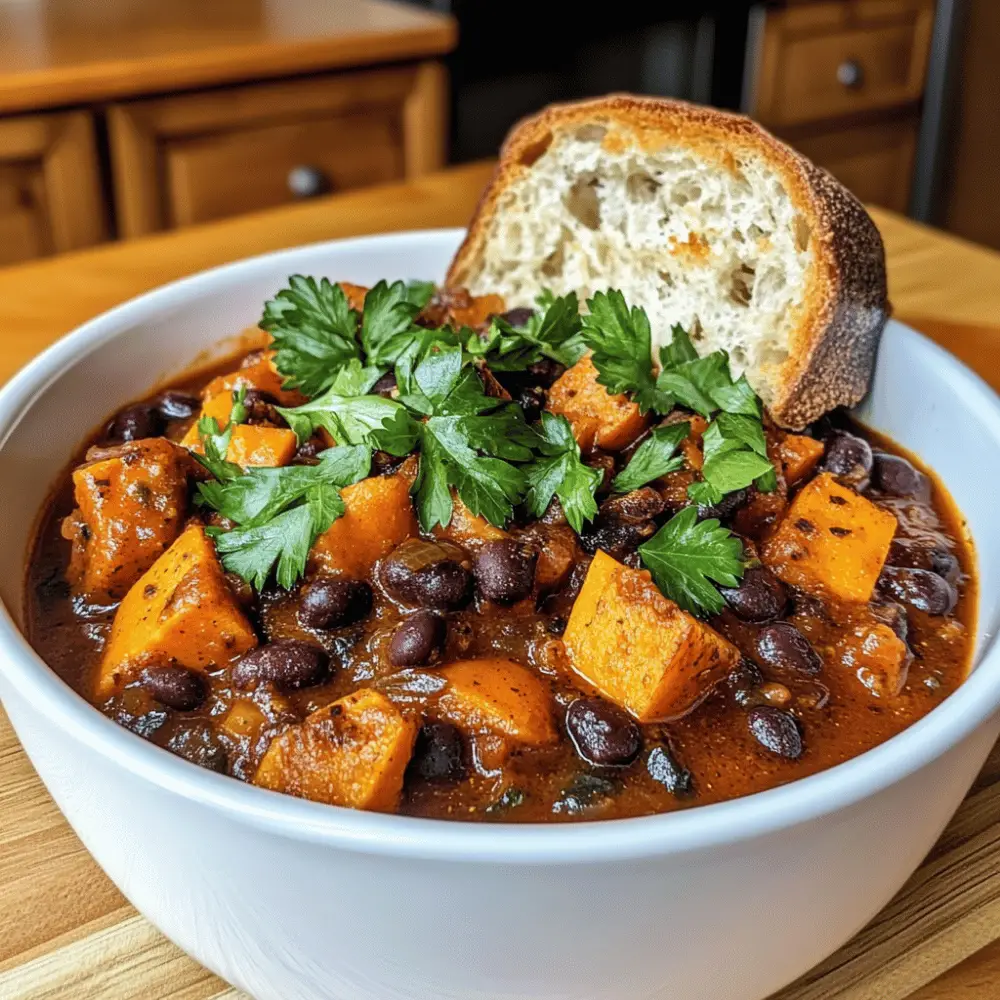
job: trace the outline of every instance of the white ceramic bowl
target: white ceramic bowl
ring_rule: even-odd
[[[0,595],[11,614],[0,617],[0,696],[43,781],[89,850],[135,906],[198,961],[261,1000],[457,1000],[589,1000],[636,997],[682,1000],[758,1000],[795,978],[847,940],[889,900],[922,859],[965,794],[1000,731],[1000,657],[988,644],[1000,616],[1000,524],[994,499],[1000,456],[1000,402],[983,383],[942,350],[895,322],[882,341],[874,389],[859,415],[923,457],[941,474],[966,516],[979,550],[981,588],[977,668],[964,686],[925,719],[872,752],[816,776],[746,799],[656,817],[567,825],[533,826],[464,824],[355,812],[281,796],[199,769],[127,732],[90,707],[47,669],[18,632],[26,552],[35,519],[53,480],[89,428],[227,335],[256,322],[264,301],[295,271],[371,284],[378,278],[440,278],[461,234],[447,231],[361,239],[307,247],[237,263],[152,292],[85,325],[41,356],[0,392]]]

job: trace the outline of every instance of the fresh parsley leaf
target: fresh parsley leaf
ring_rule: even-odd
[[[711,507],[719,503],[723,498],[723,493],[709,482],[705,481],[698,481],[689,485],[687,489],[687,494],[693,503],[699,506]]]
[[[409,302],[416,306],[419,309],[423,309],[430,301],[434,294],[436,289],[435,283],[431,281],[412,280],[406,283],[406,296]]]
[[[452,517],[453,505],[449,484],[448,470],[443,449],[438,446],[434,436],[429,436],[422,443],[418,471],[412,489],[421,526],[425,531],[431,531],[436,525],[447,526]]]
[[[421,307],[413,300],[407,284],[399,280],[391,285],[382,279],[368,291],[365,299],[361,330],[361,342],[369,365],[392,365],[408,345],[413,322]]]
[[[745,447],[762,457],[767,458],[766,440],[760,421],[748,416],[723,412],[710,424],[703,435],[703,450],[707,461],[724,451]]]
[[[334,384],[320,395],[299,407],[278,409],[300,442],[307,440],[320,428],[324,429],[341,445],[366,445],[397,455],[407,455],[414,446],[418,434],[416,424],[399,401],[367,393],[381,375],[379,368],[362,368],[359,360],[353,359],[341,369]]]
[[[685,406],[708,418],[719,408],[711,395],[715,388],[729,383],[728,360],[725,352],[717,351],[702,358],[682,363],[674,368],[662,370],[657,380],[657,387],[663,392],[671,395]]]
[[[597,514],[596,492],[603,480],[603,471],[584,464],[580,457],[580,451],[567,418],[547,412],[541,414],[540,445],[542,456],[526,469],[527,491],[525,502],[528,509],[535,517],[542,517],[554,496],[558,496],[567,520],[576,532],[581,532],[585,521],[592,520]]]
[[[341,287],[324,278],[318,282],[312,277],[294,275],[289,278],[289,284],[264,305],[264,313],[259,325],[271,335],[276,352],[275,363],[279,372],[285,376],[289,387],[298,388],[308,395],[317,395],[330,385],[340,366],[348,360],[359,356],[357,337],[358,313],[350,308],[346,296]]]
[[[714,585],[737,586],[743,573],[743,550],[741,542],[714,518],[698,522],[696,507],[688,506],[673,517],[647,542],[638,547],[640,556],[662,592],[684,609],[697,614],[721,612],[724,604],[723,598]]]
[[[704,463],[702,473],[705,479],[716,489],[724,494],[747,487],[758,478],[772,472],[773,468],[768,460],[747,449],[726,450]]]
[[[198,431],[202,446],[203,454],[191,453],[196,460],[219,480],[225,480],[234,478],[243,472],[240,466],[227,460],[227,454],[231,439],[233,427],[244,421],[247,415],[245,403],[246,388],[242,387],[233,393],[233,402],[229,419],[224,428],[220,427],[215,417],[201,417],[198,423]]]
[[[638,307],[628,308],[620,291],[612,289],[605,293],[598,292],[587,303],[591,313],[583,317],[583,341],[592,351],[592,362],[598,370],[598,382],[612,393],[629,393],[644,413],[651,409],[658,413],[667,414],[673,407],[676,399],[666,390],[658,387],[652,364],[650,324],[645,311]]]
[[[332,448],[322,453],[316,465],[273,468],[250,467],[237,477],[225,481],[199,483],[197,502],[215,510],[239,526],[229,531],[209,528],[224,567],[261,589],[274,569],[279,586],[289,589],[304,571],[309,552],[316,539],[345,511],[339,489],[365,477],[370,470],[370,449],[361,446]]]
[[[712,398],[719,408],[728,413],[744,415],[760,419],[762,410],[760,400],[746,379],[744,374],[736,381],[714,387],[711,392]]]
[[[616,476],[612,484],[612,489],[617,492],[624,493],[637,489],[654,480],[678,469],[683,466],[683,458],[675,454],[677,450],[690,431],[690,423],[685,421],[674,424],[657,427],[640,445],[633,455],[625,469]]]
[[[767,493],[775,491],[778,487],[777,475],[773,465],[771,469],[763,474],[754,481],[759,491]]]
[[[472,356],[485,358],[491,369],[498,371],[519,371],[547,357],[569,367],[582,357],[586,347],[581,336],[582,323],[577,296],[572,292],[557,298],[550,291],[544,290],[536,300],[539,308],[524,325],[516,327],[500,317],[494,317],[486,334],[482,336],[472,331],[466,342],[466,349]]]
[[[660,350],[661,368],[666,369],[675,368],[684,363],[697,360],[698,354],[692,343],[688,334],[679,324],[674,324],[671,329],[672,339],[670,344],[662,346]]]

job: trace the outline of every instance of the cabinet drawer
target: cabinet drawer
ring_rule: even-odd
[[[864,202],[877,205],[903,213],[908,209],[914,160],[920,120],[913,116],[899,120],[838,130],[790,140],[797,149],[831,173]]]
[[[106,237],[105,213],[102,201],[93,124],[86,112],[6,119],[0,122],[0,266],[61,251],[80,248],[99,242]]]
[[[753,113],[765,124],[780,127],[907,105],[919,101],[922,94],[934,17],[934,0],[844,0],[767,11],[760,43]]]
[[[110,108],[108,119],[120,228],[124,236],[198,223],[279,205],[310,196],[413,176],[439,166],[443,159],[445,93],[443,71],[436,63],[233,88],[219,91],[134,102]]]

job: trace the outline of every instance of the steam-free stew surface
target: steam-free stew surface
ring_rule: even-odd
[[[29,572],[28,621],[32,645],[63,679],[123,727],[197,764],[250,782],[270,744],[312,714],[353,691],[373,689],[386,697],[418,732],[399,796],[381,807],[412,815],[469,820],[550,821],[636,816],[711,803],[765,790],[846,761],[890,738],[938,705],[963,680],[970,657],[975,588],[971,558],[958,516],[939,481],[907,493],[909,472],[880,455],[901,454],[891,443],[843,420],[825,421],[811,433],[826,446],[820,463],[851,480],[853,434],[871,443],[877,468],[852,486],[898,520],[888,564],[870,602],[846,602],[777,584],[767,570],[752,570],[710,626],[736,645],[743,657],[694,709],[674,721],[637,724],[570,668],[561,639],[594,552],[603,549],[625,564],[635,564],[635,545],[672,514],[694,472],[685,469],[630,495],[634,508],[622,516],[622,501],[600,492],[601,516],[578,539],[556,512],[538,521],[523,517],[508,530],[532,552],[568,552],[566,580],[547,594],[529,586],[530,594],[501,604],[484,596],[517,574],[517,565],[493,574],[478,561],[482,539],[452,541],[445,552],[463,569],[456,596],[431,613],[408,587],[395,543],[356,589],[324,591],[322,566],[289,592],[271,584],[259,594],[229,578],[261,642],[244,670],[259,682],[237,686],[242,650],[204,675],[208,688],[185,692],[185,673],[133,680],[111,694],[99,687],[98,673],[120,596],[89,602],[66,583],[71,548],[60,525],[75,508],[69,472],[64,473],[41,523]],[[512,661],[541,685],[552,734],[525,741],[487,726],[466,725],[448,707],[448,692],[463,679],[451,664],[485,659]],[[150,407],[126,410],[94,439],[99,446],[161,435],[178,442],[188,435],[208,379],[239,366],[238,358],[151,398]],[[859,647],[880,623],[905,641],[912,658],[899,693],[862,668]],[[761,549],[786,501],[750,491],[733,510],[717,512],[751,545]],[[929,569],[944,585],[928,597],[892,579],[891,565]],[[273,675],[252,658],[268,648],[286,652]],[[587,462],[621,469],[628,456],[593,450]],[[262,426],[282,423],[266,399],[256,417]],[[326,629],[332,601],[349,621]],[[185,517],[212,522],[205,510],[185,505]],[[816,479],[817,467],[788,492],[793,497]],[[295,462],[314,462],[315,443],[299,450]],[[398,462],[384,461],[384,478],[403,475]],[[769,427],[769,445],[776,451],[784,434]],[[554,373],[537,376],[542,399]]]

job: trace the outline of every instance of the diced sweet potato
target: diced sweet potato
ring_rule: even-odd
[[[815,595],[851,602],[865,602],[869,600],[886,558],[897,524],[894,515],[840,484],[829,473],[823,473],[802,488],[773,533],[762,547],[762,559],[783,581]]]
[[[226,456],[227,460],[243,467],[253,466],[268,467],[284,466],[291,462],[297,450],[297,441],[294,432],[286,428],[242,424],[233,428]],[[181,441],[182,445],[192,451],[203,453],[203,448],[198,429],[198,422],[205,417],[214,417],[221,428],[225,427],[229,419],[232,407],[232,391],[220,393],[205,400],[198,419],[188,430]]]
[[[369,289],[365,286],[342,281],[337,283],[345,294],[350,308],[359,312],[363,311],[365,300]]]
[[[538,547],[538,558],[535,571],[535,589],[537,594],[545,594],[556,590],[564,584],[577,561],[582,555],[582,551],[578,543],[576,533],[567,525],[537,523],[524,531],[524,537],[533,541]]]
[[[290,429],[255,425],[241,425],[234,428],[227,451],[227,460],[245,468],[250,466],[267,467],[277,467],[289,464],[294,457],[297,449],[296,435]]]
[[[698,471],[702,469],[704,461],[702,437],[708,425],[708,421],[696,414],[689,417],[690,433],[681,443],[680,449],[688,467]]]
[[[377,561],[388,554],[402,541],[419,531],[409,492],[412,481],[409,471],[402,468],[394,475],[370,477],[342,490],[345,512],[315,543],[310,558],[311,570],[358,579],[368,576]]]
[[[149,438],[124,445],[120,455],[77,468],[72,475],[78,509],[64,523],[63,533],[74,542],[68,577],[79,592],[98,599],[122,597],[177,537],[181,530],[187,507],[187,459],[185,453],[163,438]]]
[[[585,452],[595,447],[610,451],[619,451],[635,441],[650,422],[649,416],[641,415],[638,406],[624,395],[611,395],[597,380],[598,371],[587,355],[565,372],[550,388],[547,407],[552,412],[563,415],[569,420],[578,443]]]
[[[448,685],[438,698],[437,711],[442,717],[469,731],[492,732],[522,743],[534,745],[550,745],[559,739],[552,719],[552,700],[547,686],[535,675],[523,666],[505,659],[479,659],[455,662],[436,672]]]
[[[787,485],[792,486],[804,479],[814,470],[824,452],[824,445],[819,441],[804,435],[785,434],[778,445],[778,458]]]
[[[452,518],[446,527],[436,526],[433,532],[436,537],[448,540],[457,544],[473,548],[486,542],[503,539],[509,535],[506,531],[493,525],[480,515],[474,515],[454,491],[452,497]]]
[[[220,394],[231,395],[232,391],[242,387],[259,390],[273,397],[282,406],[293,406],[301,404],[305,399],[298,391],[282,389],[284,378],[274,365],[274,352],[266,351],[260,359],[247,366],[212,379],[203,389],[203,398],[207,400]]]
[[[678,717],[694,707],[740,658],[739,650],[706,624],[694,618],[664,596],[653,583],[648,573],[624,566],[602,551],[597,552],[574,606],[563,638],[572,667],[606,696],[644,722]]]
[[[885,623],[874,623],[868,626],[862,625],[845,632],[836,645],[836,652],[841,664],[856,675],[859,681],[874,695],[881,698],[893,697],[901,691],[905,683],[912,656],[905,642]]]
[[[395,808],[402,787],[405,769],[410,758],[417,730],[416,722],[405,717],[383,694],[371,689],[362,689],[312,713],[300,724],[291,727],[273,740],[261,761],[254,780],[259,786],[332,805],[387,812]]]
[[[260,709],[251,699],[237,699],[222,720],[218,727],[234,740],[244,739],[255,740],[266,723],[266,718]]]
[[[212,544],[199,524],[190,524],[129,591],[118,608],[100,666],[96,693],[103,699],[133,678],[146,665],[172,663],[201,671],[224,663],[258,644],[256,636],[226,580]]]
[[[474,328],[484,326],[493,315],[502,314],[505,310],[505,303],[501,296],[494,294],[486,294],[479,296],[470,296],[467,302],[455,300],[450,304],[449,313],[452,323],[457,327],[466,326]]]

